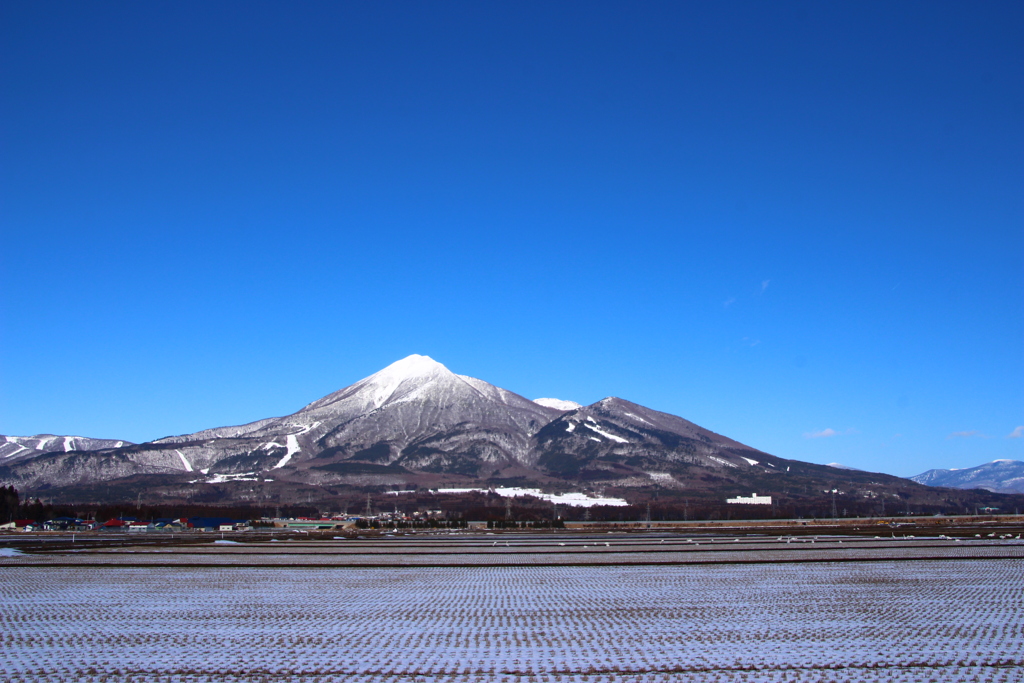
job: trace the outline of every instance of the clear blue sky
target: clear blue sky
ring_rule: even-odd
[[[304,2],[11,3],[0,4],[0,434],[54,433],[145,440],[291,412],[410,353],[427,354],[451,368],[522,394],[593,402],[611,394],[677,415],[779,456],[909,475],[934,467],[968,467],[997,458],[1024,459],[1024,438],[1007,438],[1024,420],[1024,4],[1017,2],[644,2]]]

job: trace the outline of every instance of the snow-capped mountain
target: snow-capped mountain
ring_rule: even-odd
[[[529,438],[561,412],[474,378],[455,374],[427,356],[411,355],[352,385],[312,403],[290,416],[265,419],[239,426],[215,428],[123,448],[91,458],[78,451],[48,454],[45,458],[22,459],[0,477],[31,486],[43,483],[64,485],[143,474],[199,473],[205,476],[274,473],[275,477],[293,475],[309,481],[333,480],[344,474],[374,474],[413,471],[477,475],[491,466],[527,465],[531,459]]]
[[[649,409],[618,398],[606,398],[594,404],[565,413],[544,427],[534,438],[538,467],[555,476],[584,480],[633,478],[637,482],[652,478],[664,484],[684,481],[691,466],[713,471],[728,469],[778,471],[775,463],[778,459],[705,429],[681,418]]]
[[[1024,462],[1015,460],[1000,459],[974,467],[962,469],[933,469],[910,478],[920,484],[965,489],[982,489],[1003,493],[1024,493]]]
[[[534,402],[543,406],[563,411],[571,411],[582,407],[582,405],[573,401],[557,399],[555,398],[539,398],[534,400]]]
[[[122,492],[158,491],[165,499],[206,495],[208,500],[293,500],[302,492],[330,496],[341,490],[522,487],[582,490],[652,491],[665,497],[711,496],[718,499],[754,491],[808,497],[838,487],[854,499],[884,508],[880,496],[896,496],[907,489],[930,490],[905,479],[783,459],[757,450],[680,418],[611,396],[588,406],[558,399],[531,400],[478,379],[457,374],[426,356],[413,355],[284,417],[267,418],[239,426],[218,427],[141,444],[56,436],[6,437],[0,445],[0,484],[14,484],[21,492],[54,491],[95,501]]]

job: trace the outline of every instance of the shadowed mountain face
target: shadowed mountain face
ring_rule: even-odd
[[[774,458],[675,416],[651,410],[618,398],[609,398],[567,413],[550,422],[534,438],[538,467],[554,476],[587,480],[619,479],[635,477],[668,483],[694,466],[715,470],[724,468],[743,469],[754,467],[775,469]]]
[[[87,490],[92,495],[124,485],[188,495],[214,485],[222,496],[247,495],[273,488],[286,497],[303,488],[486,486],[509,484],[584,490],[614,489],[622,495],[641,490],[665,497],[762,493],[817,495],[840,486],[846,495],[867,499],[917,484],[886,475],[844,470],[774,457],[677,417],[612,397],[587,406],[556,399],[530,400],[480,380],[455,374],[428,357],[414,355],[399,361],[354,384],[314,402],[291,415],[136,444],[71,437],[7,437],[0,445],[0,483],[13,484],[22,491],[59,490],[73,496]]]
[[[1024,493],[1024,462],[1004,459],[969,468],[952,470],[946,469],[934,469],[910,478],[921,484],[962,489],[980,489],[1003,493]]]

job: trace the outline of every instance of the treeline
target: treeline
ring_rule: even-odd
[[[487,520],[487,527],[491,529],[565,529],[564,521],[560,519],[554,521],[550,520],[522,521],[510,520],[500,519],[502,520]]]
[[[103,504],[63,504],[45,503],[39,500],[21,502],[18,492],[13,485],[0,487],[0,519],[4,523],[20,519],[39,521],[44,521],[60,517],[68,517],[104,521],[117,518],[133,518],[143,521],[151,521],[157,519],[201,517],[214,518],[253,519],[278,516],[290,518],[303,517],[319,517],[320,513],[314,505],[291,505],[270,507],[254,506],[226,506],[199,504],[155,505],[125,503]]]
[[[16,489],[12,485],[0,487],[0,520],[4,523],[10,522],[17,518],[16,516],[20,506],[19,495]]]

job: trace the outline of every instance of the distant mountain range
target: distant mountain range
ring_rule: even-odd
[[[94,451],[118,448],[134,444],[130,442],[121,440],[98,439],[76,436],[60,436],[49,434],[28,437],[6,436],[0,436],[0,463],[9,464],[20,460],[29,459],[47,453],[81,451]]]
[[[1002,493],[1024,493],[1024,462],[1006,459],[1000,459],[974,467],[962,469],[933,469],[910,478],[921,484],[962,489],[981,489]]]
[[[631,501],[716,499],[756,492],[773,495],[780,501],[821,499],[835,489],[849,510],[909,509],[910,504],[960,506],[964,496],[944,494],[899,477],[789,460],[770,455],[677,417],[610,396],[589,406],[553,398],[531,400],[478,379],[456,374],[428,357],[413,355],[284,417],[268,418],[238,426],[219,427],[144,443],[51,436],[0,437],[0,481],[29,494],[45,493],[72,500],[97,501],[151,494],[165,500],[202,499],[210,501],[272,500],[281,502],[335,496],[354,491],[415,490],[461,487],[488,488],[526,486],[547,490],[619,495]]]

